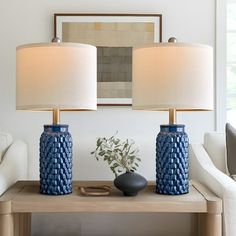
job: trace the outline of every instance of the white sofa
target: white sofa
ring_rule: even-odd
[[[223,236],[236,236],[236,182],[231,178],[229,176],[227,168],[226,155],[226,149],[225,134],[221,133],[206,133],[204,137],[204,144],[190,144],[190,173],[191,179],[197,180],[206,186],[223,200]]]
[[[28,167],[27,164],[28,163],[27,156],[27,147],[26,143],[20,140],[14,141],[13,140],[11,135],[7,133],[1,132],[0,133],[0,162],[0,196],[13,184],[18,180],[27,179],[27,171]]]

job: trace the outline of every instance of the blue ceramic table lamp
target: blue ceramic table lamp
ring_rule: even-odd
[[[54,42],[53,43],[31,44],[17,47],[16,56],[16,108],[19,110],[29,110],[52,111],[53,115],[53,122],[49,125],[44,125],[44,131],[41,136],[40,141],[40,190],[41,194],[58,195],[68,194],[72,192],[72,139],[68,129],[68,125],[60,124],[59,115],[61,111],[96,110],[97,104],[97,84],[96,80],[97,72],[96,68],[97,64],[96,47],[84,44]]]
[[[158,110],[169,111],[169,124],[160,126],[160,132],[157,136],[156,141],[156,192],[161,194],[178,195],[188,193],[189,189],[189,155],[188,151],[189,145],[188,137],[184,130],[185,126],[181,124],[176,124],[176,111],[207,111],[213,109],[213,51],[212,47],[204,45],[196,44],[178,43],[175,38],[170,38],[168,43],[158,43],[141,47],[134,48],[133,53],[133,109],[148,110]]]

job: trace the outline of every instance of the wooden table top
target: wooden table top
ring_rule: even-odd
[[[73,194],[56,196],[44,195],[39,193],[39,185],[38,181],[19,181],[14,185],[0,197],[0,214],[13,213],[17,213],[32,212],[30,213],[42,212],[46,213],[53,212],[132,212],[148,212],[152,213],[159,212],[203,212],[222,213],[222,204],[221,199],[217,197],[205,187],[194,181],[190,185],[189,193],[187,194],[175,196],[155,194],[155,184],[150,182],[147,187],[136,196],[134,197],[126,197],[118,190],[114,187],[112,182],[104,181],[73,181]],[[113,189],[110,196],[84,196],[80,194],[79,186],[104,185],[104,184],[113,186]]]

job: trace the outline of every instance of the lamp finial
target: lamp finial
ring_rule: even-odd
[[[172,37],[168,39],[168,42],[171,43],[177,43],[178,42],[177,38],[173,37]]]
[[[54,37],[51,42],[56,43],[61,43],[61,39],[58,37]]]

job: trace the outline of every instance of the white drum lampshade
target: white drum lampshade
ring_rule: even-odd
[[[213,51],[212,47],[204,45],[181,43],[157,43],[146,47],[134,48],[133,53],[133,68],[132,97],[133,109],[156,110],[168,110],[172,108],[178,110],[213,110]]]
[[[54,109],[67,110],[96,110],[97,104],[97,66],[96,47],[90,45],[70,43],[44,43],[40,44],[30,44],[17,47],[17,52],[16,59],[17,63],[16,68],[17,79],[16,86],[16,108],[19,110],[50,110]]]

